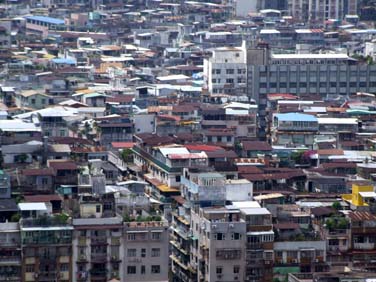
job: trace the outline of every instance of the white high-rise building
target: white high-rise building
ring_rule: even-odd
[[[357,0],[288,0],[288,6],[289,14],[295,18],[305,21],[308,19],[311,22],[322,22],[329,19],[343,19],[347,15],[357,15]]]
[[[246,96],[246,52],[245,43],[240,47],[221,47],[213,50],[211,57],[204,59],[204,75],[208,92],[212,94],[225,94],[237,96]]]

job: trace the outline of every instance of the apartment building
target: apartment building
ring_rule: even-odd
[[[161,137],[151,134],[148,138],[140,139],[132,149],[134,153],[134,160],[136,165],[144,169],[144,171],[149,171],[149,174],[146,175],[149,180],[156,189],[163,193],[167,188],[172,187],[174,188],[179,187],[183,168],[192,166],[205,167],[208,165],[208,157],[205,152],[191,153],[186,147],[175,144],[162,145],[162,141],[158,141]],[[155,141],[157,142],[154,147],[153,145]]]
[[[368,271],[372,272],[376,272],[376,258],[375,254],[376,246],[375,242],[376,220],[376,216],[368,212],[364,212],[356,211],[349,214],[350,230],[350,243],[352,267],[357,268],[362,268]]]
[[[71,259],[73,227],[68,222],[61,218],[43,215],[36,218],[25,218],[21,219],[20,224],[22,259],[22,268],[21,281],[67,282],[72,280],[72,257]],[[34,204],[37,207],[39,203]]]
[[[244,43],[242,47],[221,47],[213,50],[211,57],[204,59],[204,76],[207,88],[209,93],[220,94],[227,94],[235,96],[246,96],[246,53],[245,46]]]
[[[272,224],[272,214],[265,208],[261,208],[257,202],[248,201],[244,202],[235,202],[232,204],[240,209],[240,216],[246,223],[246,243],[245,247],[246,253],[245,281],[270,281],[272,278],[272,269],[274,256],[273,249],[274,234]]]
[[[7,222],[3,223],[0,223],[0,238],[2,246],[0,250],[0,280],[3,281],[17,282],[21,281],[22,268],[21,263],[21,242],[19,224],[11,222]]]
[[[194,257],[194,261],[198,261],[198,280],[209,281],[218,281],[222,280],[227,281],[243,281],[245,270],[245,257],[246,223],[241,219],[239,210],[221,206],[212,206],[199,208],[198,212],[194,211],[191,214],[193,235],[198,237],[198,244],[196,249],[193,245],[192,252]]]
[[[322,23],[326,20],[331,19],[336,19],[340,20],[344,19],[346,15],[357,15],[357,0],[330,0],[326,1],[318,0],[288,0],[288,8],[289,14],[295,18],[303,21],[307,19],[312,22],[318,22]]]
[[[312,147],[314,140],[314,136],[318,129],[318,123],[316,117],[308,114],[294,113],[281,113],[273,115],[273,126],[271,132],[271,143],[274,145],[287,145],[291,147],[303,146]]]
[[[124,261],[121,267],[123,277],[125,277],[124,281],[135,281],[139,282],[144,281],[168,281],[169,267],[168,269],[169,255],[169,250],[168,246],[169,242],[169,226],[168,222],[162,219],[161,221],[126,222],[124,224],[124,243],[122,252],[124,253]]]
[[[192,260],[191,262],[191,245],[197,245],[198,238],[194,237],[191,228],[191,217],[190,208],[188,204],[177,207],[177,210],[171,213],[172,217],[171,225],[170,230],[170,244],[171,252],[170,254],[171,270],[174,276],[174,281],[179,281],[190,282],[197,281],[197,270],[196,263]]]
[[[327,269],[325,261],[326,261],[326,241],[316,241],[304,240],[302,241],[292,241],[274,242],[274,251],[275,257],[273,270],[279,278],[284,279],[283,274],[287,272],[322,272]]]
[[[318,94],[324,97],[329,97],[339,95],[346,96],[360,92],[364,92],[369,93],[376,92],[376,65],[363,64],[351,58],[345,54],[270,54],[268,50],[264,49],[249,49],[247,55],[248,95],[258,102],[259,110],[260,136],[266,136],[262,129],[266,127],[265,117],[266,115],[267,95],[271,93],[288,93],[300,95],[314,94]]]
[[[73,281],[107,281],[113,278],[124,279],[121,271],[121,266],[123,253],[122,246],[122,233],[123,226],[121,217],[111,217],[107,218],[77,218],[73,220],[74,234],[72,244],[73,248],[72,257],[73,266],[72,264]]]

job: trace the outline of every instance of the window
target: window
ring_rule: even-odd
[[[151,257],[160,257],[160,248],[152,248],[151,251]]]
[[[237,72],[238,74],[242,74],[243,72],[243,70],[242,69],[238,69]]]
[[[241,234],[239,233],[233,233],[231,237],[232,240],[240,240],[241,238]]]
[[[212,79],[212,83],[216,83],[216,79]]]
[[[60,265],[60,271],[69,271],[69,264],[65,263],[61,264]]]
[[[35,105],[36,101],[35,99],[31,99],[31,104],[34,105]]]
[[[42,185],[47,185],[48,183],[48,178],[44,178],[40,179],[42,180]]]
[[[101,206],[100,205],[96,205],[96,212],[99,213],[101,212]]]
[[[145,274],[146,272],[146,270],[145,265],[141,265],[141,274]]]
[[[222,233],[217,233],[215,234],[214,235],[214,239],[219,240],[225,240],[225,235]]]
[[[41,99],[41,103],[44,105],[46,102],[46,100],[45,99]]]
[[[132,233],[127,235],[127,239],[131,241],[134,240],[135,240],[135,234]]]
[[[158,232],[152,232],[152,240],[160,240],[161,236],[162,235]]]
[[[151,268],[151,273],[156,274],[160,273],[160,265],[152,265]]]
[[[128,266],[127,269],[127,273],[130,274],[136,274],[136,266]]]
[[[240,271],[240,266],[234,266],[233,268],[233,272],[234,274],[238,274]]]
[[[221,74],[221,69],[216,69],[215,72],[217,74]]]
[[[136,257],[137,255],[137,250],[135,249],[128,249],[127,252],[127,256],[130,257]]]
[[[26,266],[26,271],[27,273],[31,273],[34,272],[34,264],[29,264],[27,265]]]
[[[141,257],[146,257],[146,249],[142,248],[144,249],[141,249]]]
[[[226,83],[234,83],[234,79],[230,78],[231,79],[226,79]]]
[[[226,69],[226,74],[234,74],[234,69]]]
[[[227,142],[231,142],[232,138],[232,136],[227,136]]]
[[[216,269],[216,274],[222,274],[223,270],[222,266],[217,266]]]
[[[65,130],[60,130],[60,134],[59,132],[60,136],[61,137],[65,137]]]
[[[177,182],[180,182],[181,180],[181,176],[179,175],[178,174],[175,178],[176,183]]]

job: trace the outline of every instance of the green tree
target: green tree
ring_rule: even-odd
[[[133,160],[133,153],[131,149],[127,148],[122,150],[120,155],[121,159],[125,162],[132,162]]]
[[[342,207],[340,203],[341,202],[336,201],[332,204],[332,208],[336,209],[337,210],[341,210],[341,206]]]
[[[25,163],[28,158],[27,154],[23,153],[23,154],[18,155],[18,162],[21,163]]]

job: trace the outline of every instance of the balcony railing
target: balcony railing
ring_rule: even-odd
[[[132,149],[134,152],[140,155],[144,158],[148,160],[158,166],[164,170],[168,172],[177,172],[181,171],[181,168],[172,168],[168,166],[151,155],[140,148],[135,146]]]
[[[94,245],[100,245],[107,244],[107,237],[103,236],[104,237],[91,237],[91,244]]]
[[[101,277],[105,278],[107,274],[107,270],[105,269],[92,269],[91,271],[90,269],[90,274],[93,278],[93,276],[96,277]]]
[[[92,253],[91,256],[91,261],[94,262],[106,262],[107,260],[107,254],[105,253]]]

